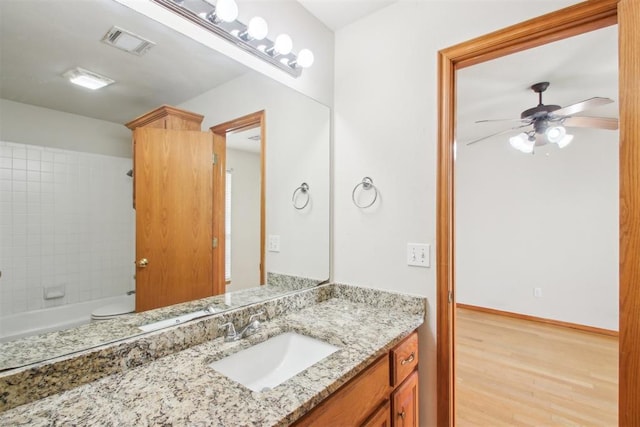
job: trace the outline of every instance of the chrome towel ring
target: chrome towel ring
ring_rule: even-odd
[[[355,205],[359,208],[363,209],[371,207],[376,201],[378,196],[378,191],[374,184],[373,185],[373,180],[369,177],[364,177],[361,182],[357,184],[354,188],[352,192],[352,200]],[[359,187],[362,187],[363,190],[368,191],[372,189],[374,190],[374,195],[373,200],[369,204],[365,205],[361,205],[356,201],[355,194]]]
[[[292,198],[293,205],[295,209],[300,210],[304,209],[308,204],[310,200],[310,197],[309,186],[307,183],[303,182],[299,187],[294,190]],[[306,200],[302,206],[296,204],[296,199],[299,192],[302,194],[306,194]]]

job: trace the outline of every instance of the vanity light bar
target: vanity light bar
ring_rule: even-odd
[[[188,1],[162,0],[150,0],[162,6],[234,44],[245,51],[254,55],[297,78],[301,75],[303,66],[310,66],[313,61],[313,54],[307,49],[302,49],[298,55],[292,52],[284,53],[277,53],[276,42],[266,38],[260,40],[247,37],[248,29],[247,25],[237,20],[226,22],[221,19],[215,19],[215,7],[207,1],[198,2],[199,8],[192,7]]]

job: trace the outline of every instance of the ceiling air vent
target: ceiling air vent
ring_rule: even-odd
[[[133,33],[116,26],[113,26],[105,35],[102,39],[103,42],[117,48],[138,56],[141,56],[147,52],[151,47],[155,46],[155,43],[149,40],[143,38]]]

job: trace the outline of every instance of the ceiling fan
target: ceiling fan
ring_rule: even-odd
[[[515,148],[525,153],[533,153],[534,147],[551,143],[556,144],[561,148],[567,146],[574,136],[566,133],[566,127],[580,127],[606,129],[613,130],[618,129],[618,119],[602,117],[573,116],[583,111],[613,102],[611,98],[595,97],[564,107],[557,105],[546,105],[542,103],[542,94],[549,86],[550,82],[539,82],[531,86],[531,90],[538,94],[539,104],[522,112],[519,119],[493,120],[480,120],[475,123],[503,121],[519,121],[519,125],[467,142],[467,146],[495,136],[511,132],[515,130],[522,130],[519,134],[509,138],[510,144]]]

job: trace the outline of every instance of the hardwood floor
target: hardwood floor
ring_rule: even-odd
[[[456,309],[456,426],[617,426],[618,360],[618,338],[524,320],[463,309]]]

